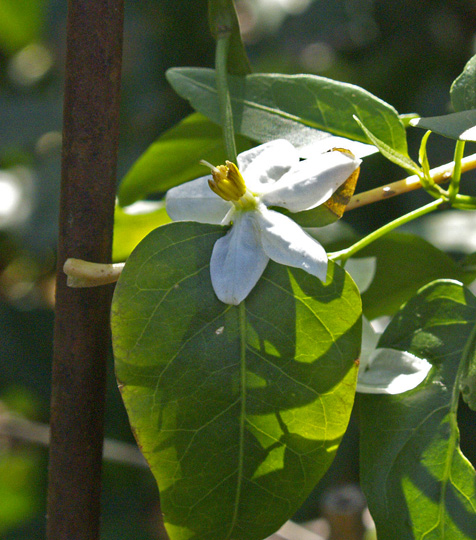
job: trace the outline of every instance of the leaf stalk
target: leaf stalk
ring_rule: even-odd
[[[215,61],[217,89],[222,127],[225,147],[227,158],[235,164],[237,160],[237,152],[234,134],[233,115],[227,77],[228,76],[227,67],[228,54],[231,38],[231,32],[223,32],[217,36],[216,53]]]
[[[345,263],[348,259],[367,246],[376,240],[395,229],[415,219],[433,211],[446,201],[442,199],[438,199],[418,209],[408,213],[392,221],[371,233],[348,248],[328,254],[329,259],[334,260],[339,260]]]

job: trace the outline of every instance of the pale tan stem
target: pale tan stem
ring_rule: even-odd
[[[347,206],[346,211],[350,210],[399,195],[422,187],[421,181],[417,175],[413,175],[404,179],[364,192],[354,195]],[[451,162],[430,170],[430,174],[433,180],[438,184],[447,181],[451,177],[454,167],[454,162]],[[462,173],[476,168],[476,153],[462,159],[461,168]]]
[[[75,288],[93,287],[113,283],[117,281],[124,267],[125,263],[107,264],[95,263],[73,258],[68,258],[65,263],[63,269],[67,277],[67,286]]]

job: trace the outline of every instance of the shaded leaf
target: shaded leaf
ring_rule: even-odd
[[[361,294],[367,290],[375,277],[376,265],[376,257],[369,257],[367,258],[352,258],[346,261],[345,266],[346,271],[349,273],[356,284]]]
[[[376,523],[378,537],[387,540],[472,540],[476,531],[476,476],[473,468],[460,451],[457,418],[458,391],[455,387],[462,348],[473,328],[476,315],[476,298],[457,281],[437,281],[423,288],[393,319],[380,340],[379,346],[407,352],[431,363],[432,367],[425,381],[416,388],[403,394],[390,396],[364,395],[359,397],[361,416],[361,479],[372,516]]]
[[[456,78],[451,87],[450,92],[451,102],[455,111],[457,112],[472,109],[476,109],[476,56],[473,56],[466,65],[462,73]]]
[[[364,313],[370,320],[383,315],[392,315],[406,301],[416,293],[419,288],[432,281],[444,278],[455,279],[468,283],[472,281],[476,275],[475,271],[467,271],[447,255],[419,237],[408,233],[391,233],[373,243],[358,254],[359,257],[376,257],[377,265],[375,277],[370,286],[362,295]]]
[[[159,137],[134,164],[122,181],[119,188],[118,197],[120,206],[126,206],[155,192],[164,192],[170,188],[198,177],[207,175],[209,171],[199,163],[202,158],[216,165],[224,162],[226,157],[221,128],[201,115],[196,113],[189,116]],[[252,146],[240,136],[236,141],[240,152]]]
[[[475,327],[466,345],[463,358],[464,364],[461,375],[460,384],[460,388],[463,399],[472,410],[476,412],[476,327]]]
[[[279,138],[286,138],[297,148],[314,147],[315,143],[327,138],[330,134],[366,143],[367,139],[353,119],[356,114],[381,141],[402,153],[407,153],[405,129],[394,108],[361,88],[356,86],[313,75],[252,74],[245,77],[228,77],[236,132],[247,136],[257,141],[264,142]],[[194,108],[216,122],[220,121],[214,70],[199,68],[175,68],[167,71],[167,78],[179,95],[189,100]],[[355,155],[362,156],[358,149],[350,148]],[[346,146],[342,144],[330,143],[334,146]]]
[[[235,75],[245,75],[251,72],[250,64],[241,37],[239,24],[233,0],[208,0],[208,11],[209,23],[212,35],[216,38],[223,32],[227,30],[231,32],[231,36],[227,62],[228,73]]]
[[[112,310],[112,325],[117,377],[133,430],[157,480],[167,529],[172,540],[207,539],[261,540],[281,526],[294,513],[332,461],[348,421],[354,397],[357,359],[360,346],[360,304],[357,289],[347,273],[330,262],[328,283],[324,284],[305,272],[270,263],[257,286],[239,307],[219,303],[210,284],[209,263],[213,243],[226,231],[223,227],[186,222],[170,223],[152,232],[132,253],[116,287]]]
[[[415,119],[410,121],[412,126],[430,130],[441,135],[452,139],[456,139],[466,141],[476,141],[476,110],[472,109],[441,116]]]

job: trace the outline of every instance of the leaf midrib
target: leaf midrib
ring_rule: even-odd
[[[348,133],[335,129],[324,123],[320,123],[291,114],[276,108],[271,107],[246,99],[239,99],[231,96],[231,102],[242,103],[250,108],[283,118],[311,128],[330,133],[337,136],[348,138]],[[180,72],[179,76],[192,82],[196,87],[204,89],[213,94],[217,94],[217,89],[206,83],[201,82]],[[389,128],[394,146],[396,145],[394,130],[389,124],[388,119],[383,115],[381,111],[376,111],[383,119]],[[366,137],[359,137],[354,133],[354,140],[369,144]],[[347,99],[355,113],[361,112]]]
[[[239,433],[238,460],[237,473],[237,481],[233,514],[228,532],[225,538],[230,539],[239,517],[239,510],[243,480],[244,450],[244,436],[246,412],[246,322],[246,310],[244,300],[238,306],[239,327],[240,337],[240,395],[241,403]]]
[[[242,103],[250,108],[265,112],[271,115],[277,116],[314,129],[331,133],[337,136],[348,138],[348,135],[342,131],[334,129],[325,124],[320,124],[316,122],[299,117],[283,111],[279,109],[270,107],[245,99],[238,99],[231,96],[231,101],[237,103]],[[217,94],[217,90],[208,84],[199,82],[194,79],[182,74],[181,76],[192,82],[196,87],[204,89],[213,94]],[[361,142],[368,143],[367,139],[363,137],[358,140],[356,136],[355,139]]]

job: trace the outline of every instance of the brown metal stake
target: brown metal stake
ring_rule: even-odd
[[[95,540],[99,538],[101,471],[107,354],[109,349],[109,318],[111,286],[83,289],[68,289],[62,268],[66,258],[73,257],[99,262],[109,262],[111,257],[118,136],[123,23],[123,0],[68,0],[67,44],[62,167],[55,332],[51,410],[51,434],[48,499],[47,540]]]

